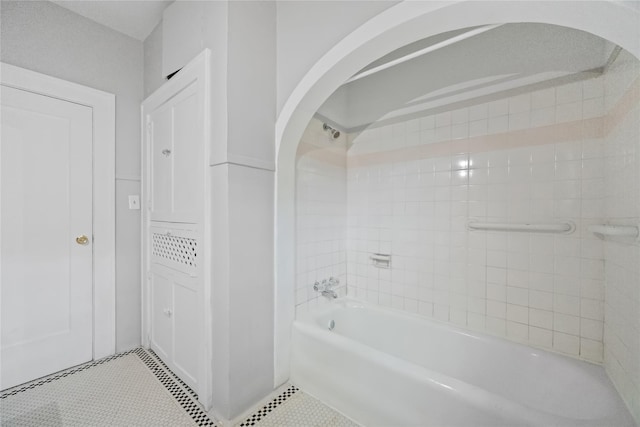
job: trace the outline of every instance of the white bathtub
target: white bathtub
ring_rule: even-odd
[[[602,368],[598,366],[493,337],[458,329],[449,325],[393,310],[383,309],[350,299],[340,299],[294,322],[292,351],[291,382],[364,426],[576,426],[621,427],[635,424]],[[335,329],[329,330],[331,321],[335,322]]]

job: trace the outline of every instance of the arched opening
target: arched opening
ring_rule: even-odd
[[[309,121],[320,106],[339,86],[369,63],[403,46],[434,35],[463,28],[500,23],[532,22],[556,25],[588,32],[617,44],[635,56],[640,57],[640,30],[637,25],[640,19],[640,10],[614,2],[582,3],[558,2],[539,3],[535,2],[492,2],[484,3],[465,1],[445,4],[436,4],[425,2],[404,2],[387,10],[353,32],[318,61],[298,85],[283,108],[276,125],[277,162],[276,211],[276,256],[275,383],[279,384],[288,379],[290,326],[294,316],[295,232],[295,156],[298,143]]]

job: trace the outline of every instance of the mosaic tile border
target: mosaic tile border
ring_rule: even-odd
[[[142,360],[177,401],[180,405],[199,426],[216,426],[216,424],[201,407],[197,402],[197,394],[173,373],[155,353],[151,350],[145,350],[140,347],[138,355]]]
[[[298,392],[300,390],[294,386],[290,386],[290,387],[252,415],[238,426],[241,427],[253,426],[257,423],[276,408]]]
[[[168,373],[169,373],[173,380],[181,385],[193,398],[197,400],[198,396],[196,392],[190,388],[187,384],[178,377],[170,369],[158,355],[151,349],[147,349],[146,352],[150,354],[154,357],[156,362]]]
[[[85,370],[90,368],[130,354],[136,351],[138,349],[134,349],[128,351],[109,356],[102,359],[84,364],[38,380],[22,385],[17,386],[9,389],[0,394],[0,399],[4,399],[22,392],[30,390],[41,385],[46,384],[51,382]]]
[[[66,377],[74,374],[119,358],[131,354],[137,355],[140,359],[160,382],[176,400],[179,404],[198,426],[216,426],[216,424],[201,407],[197,402],[197,394],[182,381],[172,372],[168,368],[153,351],[139,347],[131,350],[106,357],[102,359],[84,364],[39,380],[9,389],[0,394],[0,399],[4,399],[8,397]]]

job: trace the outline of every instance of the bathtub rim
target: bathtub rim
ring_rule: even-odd
[[[451,322],[436,318],[387,306],[382,306],[347,295],[340,297],[301,313],[297,313],[294,322],[312,322],[315,317],[322,313],[327,313],[336,307],[336,304],[354,304],[347,307],[358,309],[362,308],[383,311],[387,311],[401,317],[405,317],[417,321],[424,321],[432,323],[442,328],[454,330],[457,333],[475,338],[488,338],[495,339],[500,342],[521,346],[533,350],[540,351],[572,361],[578,361],[604,368],[604,362],[599,362],[561,352],[552,348],[543,347],[535,344],[522,341],[517,341],[490,331],[468,328]]]

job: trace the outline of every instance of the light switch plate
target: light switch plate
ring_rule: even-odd
[[[132,210],[140,210],[140,200],[139,195],[129,195],[128,198],[129,209]]]

